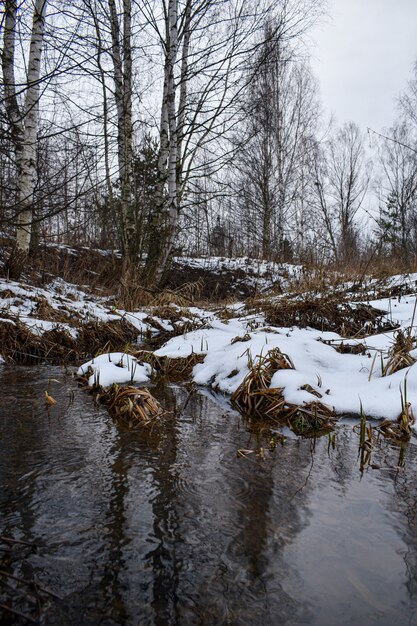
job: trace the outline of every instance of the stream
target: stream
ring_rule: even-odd
[[[417,446],[412,442],[402,448],[382,440],[374,452],[371,467],[360,473],[358,457],[358,436],[352,429],[354,422],[346,419],[337,425],[334,446],[327,436],[314,440],[289,436],[283,445],[274,433],[253,428],[231,409],[226,400],[199,388],[182,411],[188,392],[180,384],[153,389],[153,393],[171,412],[162,431],[129,430],[115,423],[103,406],[95,406],[92,396],[79,389],[76,382],[57,367],[0,366],[0,371],[0,535],[32,543],[37,547],[0,542],[0,569],[21,579],[33,581],[61,597],[41,596],[42,623],[53,626],[170,625],[198,624],[211,625],[417,625]],[[0,574],[0,601],[28,615],[37,615],[30,587]],[[0,609],[0,624],[27,623]],[[43,396],[51,378],[49,393],[58,401],[47,409]]]

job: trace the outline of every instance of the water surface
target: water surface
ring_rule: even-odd
[[[357,456],[358,438],[348,420],[337,427],[334,449],[326,437],[315,441],[289,437],[283,445],[269,433],[251,428],[223,402],[202,390],[193,395],[180,417],[176,417],[188,394],[179,385],[153,391],[173,412],[160,432],[129,431],[114,422],[104,407],[95,407],[91,397],[57,367],[3,367],[0,372],[0,534],[39,545],[35,548],[0,544],[1,569],[36,582],[59,595],[63,600],[42,598],[43,621],[49,625],[180,625],[187,624],[274,625],[417,624],[417,519],[416,445],[410,444],[403,450],[383,442],[373,455],[373,463],[381,468],[360,473]],[[33,616],[37,606],[22,592],[22,585],[0,577],[0,600]],[[47,410],[42,396],[51,377],[50,392],[58,404]],[[1,624],[14,622],[4,612]],[[253,450],[239,458],[237,450]]]

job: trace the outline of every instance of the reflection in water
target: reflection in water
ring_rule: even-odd
[[[125,533],[126,525],[126,500],[128,493],[128,474],[130,466],[129,459],[124,455],[119,441],[116,441],[114,449],[114,459],[110,467],[111,472],[108,510],[105,519],[103,531],[107,541],[107,553],[106,557],[108,565],[103,571],[101,583],[101,595],[105,604],[105,609],[109,614],[116,613],[118,621],[125,622],[128,616],[127,610],[124,604],[123,585],[121,578],[125,565],[123,554],[124,546],[130,541]]]
[[[175,624],[178,614],[178,597],[177,592],[181,567],[181,560],[177,554],[176,546],[181,542],[178,509],[176,500],[178,477],[177,459],[178,441],[177,428],[174,420],[167,420],[167,427],[160,440],[158,454],[159,458],[153,469],[153,479],[155,494],[152,500],[154,546],[145,557],[147,561],[152,562],[153,582],[153,592],[152,607],[154,611],[154,623],[158,625],[168,624],[172,620]],[[177,412],[178,408],[175,395],[173,396],[172,411]]]
[[[180,386],[154,390],[157,397],[174,411],[161,431],[150,434],[129,431],[115,424],[103,407],[99,408],[56,368],[3,368],[0,373],[3,412],[0,419],[0,533],[40,544],[36,550],[0,546],[1,567],[37,582],[61,595],[63,601],[49,600],[44,622],[51,625],[173,624],[368,624],[417,623],[416,447],[412,444],[402,451],[383,442],[372,461],[383,469],[359,472],[357,453],[358,440],[349,422],[338,426],[334,449],[325,438],[315,441],[292,439],[267,452],[268,435],[258,435],[222,402],[215,400],[206,392],[194,394],[180,418],[174,416],[187,394]],[[27,612],[35,607],[0,580],[0,598]],[[57,379],[52,392],[59,403],[47,413],[42,396],[49,377]],[[262,447],[266,449],[265,460],[255,454],[239,459],[235,451]],[[75,388],[75,402],[70,405],[67,394]]]

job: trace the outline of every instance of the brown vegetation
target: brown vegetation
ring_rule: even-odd
[[[383,375],[387,376],[407,367],[409,367],[415,363],[415,359],[411,356],[410,351],[416,347],[416,338],[411,336],[409,332],[403,332],[402,330],[398,330],[395,335],[394,342],[389,352],[389,356],[388,361],[383,370]]]
[[[250,370],[241,384],[231,397],[232,404],[244,415],[261,419],[274,420],[282,424],[287,424],[295,433],[307,436],[332,429],[334,422],[334,411],[319,401],[312,401],[301,406],[288,403],[284,400],[283,389],[270,387],[273,374],[277,371],[283,369],[295,369],[289,357],[281,352],[277,347],[266,355],[258,357],[255,363],[250,359],[249,366]],[[313,390],[316,397],[320,395]]]
[[[277,326],[290,327],[294,326],[315,328],[321,331],[329,331],[336,332],[344,337],[363,337],[373,334],[392,330],[398,327],[385,317],[385,312],[363,303],[349,303],[344,297],[324,297],[320,295],[315,297],[311,296],[294,299],[277,299],[269,301],[265,300],[256,303],[265,313],[267,323]]]
[[[106,322],[91,322],[79,325],[76,339],[65,330],[58,327],[39,335],[32,332],[17,319],[14,321],[0,320],[0,342],[2,356],[8,361],[20,364],[33,364],[43,362],[65,364],[70,364],[106,351],[123,351],[126,346],[136,341],[138,332],[129,322],[123,319]]]
[[[156,356],[152,351],[138,350],[130,351],[130,353],[138,359],[150,364],[154,373],[163,376],[172,381],[188,381],[192,375],[192,371],[195,365],[204,361],[205,355],[201,354],[193,353],[185,357],[172,358],[165,356]]]
[[[162,416],[164,412],[160,404],[147,389],[128,386],[121,386],[114,384],[107,389],[100,387],[97,391],[96,396],[96,400],[106,405],[107,409],[114,418],[122,422],[129,427],[143,426],[147,427],[155,425]]]

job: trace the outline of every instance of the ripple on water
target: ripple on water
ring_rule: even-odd
[[[254,454],[238,459],[235,452],[240,448],[255,450],[267,443],[247,429],[243,421],[206,393],[193,395],[180,418],[171,418],[151,438],[141,431],[132,432],[114,423],[103,407],[95,407],[90,396],[80,391],[58,368],[3,368],[0,372],[3,411],[0,422],[0,531],[41,545],[36,549],[0,549],[0,560],[18,574],[22,572],[65,597],[63,603],[53,603],[45,619],[50,626],[95,624],[321,624],[365,624],[414,623],[417,593],[417,537],[413,504],[417,501],[415,445],[406,450],[404,471],[358,473],[357,440],[349,423],[339,426],[335,449],[329,449],[327,439],[317,440],[314,453],[310,441],[295,439],[277,447],[262,460]],[[165,407],[183,407],[187,392],[178,387],[155,390]],[[47,412],[42,395],[51,377],[61,382],[52,384],[57,405]],[[376,462],[398,465],[398,450],[385,446]],[[69,402],[70,391],[74,391],[74,403]]]

